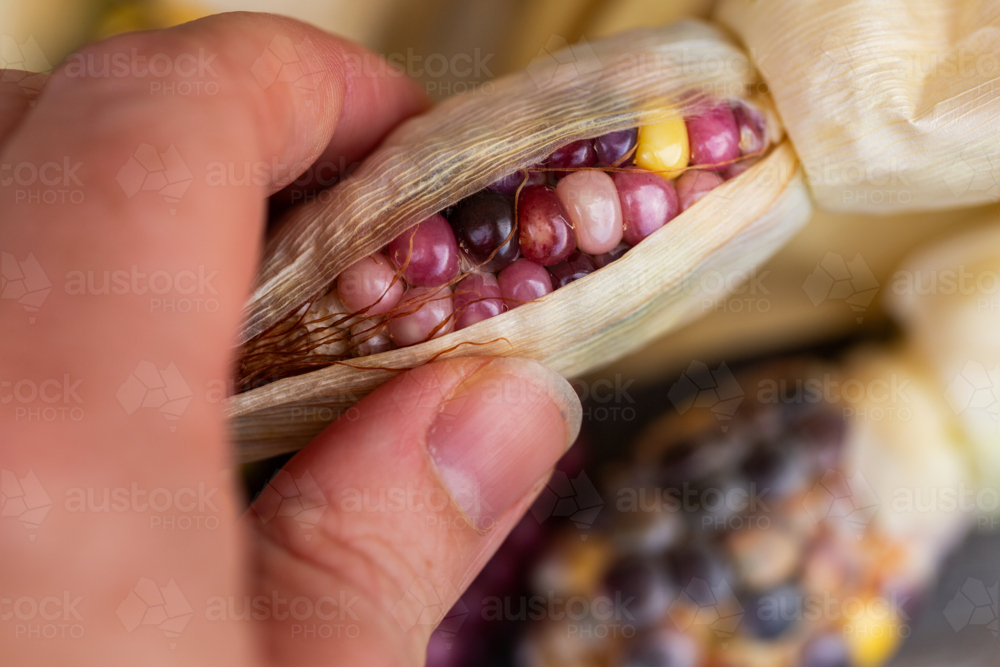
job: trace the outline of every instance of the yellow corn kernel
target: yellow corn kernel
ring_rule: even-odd
[[[690,160],[690,148],[688,134],[684,120],[680,116],[654,124],[639,126],[635,163],[639,167],[660,173],[666,179],[673,179],[679,176]]]
[[[878,667],[884,664],[893,656],[907,632],[908,628],[883,605],[879,605],[869,601],[863,612],[851,618],[845,625],[843,629],[845,641],[853,664],[859,667]]]

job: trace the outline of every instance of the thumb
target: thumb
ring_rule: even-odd
[[[264,634],[272,664],[423,665],[429,635],[542,490],[551,470],[579,432],[582,407],[568,382],[538,362],[509,358],[464,358],[432,363],[405,374],[373,392],[290,461],[257,498],[245,520],[254,526],[259,545],[254,594],[272,607]],[[282,615],[275,608],[281,600],[287,605]]]

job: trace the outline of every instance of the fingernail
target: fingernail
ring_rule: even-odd
[[[443,405],[427,436],[428,450],[443,482],[476,528],[488,530],[502,514],[526,494],[546,475],[576,438],[580,428],[582,410],[578,397],[565,379],[538,362],[512,358],[495,358],[464,380]]]

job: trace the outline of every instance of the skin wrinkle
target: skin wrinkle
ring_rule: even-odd
[[[382,610],[382,614],[377,618],[392,618],[392,602],[402,599],[410,584],[420,576],[421,569],[408,563],[399,544],[393,544],[376,532],[372,539],[364,540],[354,534],[350,538],[339,536],[339,531],[317,530],[322,540],[309,540],[308,547],[304,540],[291,538],[291,533],[300,537],[302,533],[292,522],[282,521],[277,531],[262,524],[255,530],[265,549],[269,546],[342,585],[329,590],[343,590],[355,592],[367,602],[369,608]],[[426,647],[426,637],[405,633],[405,637],[415,656],[421,656]],[[264,570],[269,573],[292,571],[277,567],[269,567]],[[383,546],[379,554],[369,547],[374,543]],[[267,554],[262,554],[261,563],[269,561]],[[385,564],[395,561],[389,568]],[[415,660],[407,664],[420,664]]]
[[[366,618],[363,612],[359,614],[359,621],[369,621],[373,618],[386,624],[392,618],[391,609],[378,601],[386,599],[377,592],[377,587],[363,586],[357,577],[348,575],[345,568],[328,567],[314,560],[307,559],[282,547],[273,541],[263,539],[262,550],[272,550],[276,553],[272,556],[262,554],[260,560],[262,564],[269,561],[278,563],[269,567],[262,567],[258,594],[265,595],[268,581],[277,581],[282,586],[296,591],[302,588],[297,585],[293,585],[286,578],[276,578],[276,575],[287,574],[313,583],[313,577],[318,575],[327,579],[330,585],[324,591],[338,593],[342,591],[347,595],[357,595],[362,604],[372,611],[381,609],[381,613],[373,613],[371,618]],[[411,658],[416,658],[423,655],[426,638],[412,637],[409,633],[404,635],[391,627],[384,635],[403,639],[411,651]],[[349,545],[337,542],[338,553],[344,556],[357,555]],[[305,571],[299,569],[284,567],[285,563],[280,562],[282,558],[289,558],[309,569]],[[373,562],[369,565],[374,572],[385,574],[384,569],[377,567]],[[406,589],[399,589],[392,599],[400,599]],[[416,660],[412,660],[404,664],[418,664]],[[275,635],[267,635],[267,639],[276,639]],[[268,641],[273,645],[279,642]],[[274,657],[281,657],[276,652]]]

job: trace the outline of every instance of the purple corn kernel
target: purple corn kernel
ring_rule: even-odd
[[[604,134],[593,140],[597,166],[612,166],[625,167],[632,164],[632,152],[637,142],[638,127]],[[618,162],[626,155],[630,155],[627,160]]]
[[[710,171],[690,170],[681,175],[677,180],[676,185],[677,194],[682,211],[685,211],[719,185],[723,183],[722,178],[714,172]]]
[[[611,177],[617,187],[623,216],[624,230],[624,240],[628,245],[634,246],[674,218],[680,211],[680,203],[673,183],[654,173],[637,170],[614,172]]]
[[[453,229],[441,214],[434,214],[415,226],[405,231],[389,244],[390,258],[397,268],[405,267],[402,276],[410,285],[424,287],[434,287],[446,284],[458,276],[460,266],[458,246]]]
[[[499,179],[489,186],[488,189],[508,196],[513,197],[523,182],[525,186],[546,184],[547,180],[546,172],[542,171],[530,171],[520,170]],[[540,165],[532,165],[528,170],[540,167]]]
[[[554,265],[568,258],[576,248],[576,236],[569,222],[568,215],[560,201],[554,188],[548,186],[534,185],[522,190],[517,203],[517,210],[519,226],[519,242],[521,254],[528,259],[542,266]]]
[[[766,122],[763,115],[757,108],[738,100],[731,108],[738,127],[740,155],[754,154],[765,147]]]
[[[557,149],[549,156],[545,163],[545,167],[557,169],[572,169],[592,167],[596,162],[596,154],[592,140],[585,139],[572,142]],[[555,174],[556,178],[563,178],[568,172],[557,171]]]
[[[733,112],[727,104],[720,104],[699,114],[686,119],[691,151],[691,165],[701,165],[705,169],[720,170],[740,155],[739,138],[739,130]]]
[[[473,273],[464,278],[457,284],[453,298],[453,304],[456,315],[455,330],[459,330],[495,316],[504,312],[507,308],[501,297],[501,292],[497,279],[490,273]]]
[[[594,256],[593,259],[595,266],[599,269],[604,267],[623,256],[632,246],[623,242],[617,246],[610,252]]]
[[[741,159],[727,166],[721,173],[725,180],[730,180],[742,174],[760,161],[760,158],[754,157],[752,158]]]
[[[483,271],[492,273],[500,270],[514,261],[519,255],[518,235],[514,229],[514,214],[511,200],[496,192],[482,191],[472,195],[458,204],[452,214],[450,220],[460,247],[469,261]]]
[[[525,258],[521,258],[500,272],[498,282],[502,296],[509,308],[514,308],[552,292],[553,288],[551,277],[545,268]]]
[[[552,266],[548,269],[552,277],[553,284],[556,289],[563,287],[593,272],[598,268],[590,255],[577,251],[570,256],[568,260]]]

